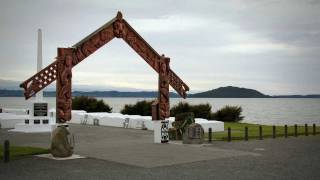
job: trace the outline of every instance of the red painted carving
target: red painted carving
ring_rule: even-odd
[[[124,20],[125,25],[126,29],[126,37],[122,39],[127,42],[127,44],[130,46],[153,68],[156,72],[159,72],[158,62],[160,58],[160,55],[143,39],[128,23]]]
[[[126,26],[126,37],[124,38],[123,39],[141,56],[155,71],[159,73],[159,66],[158,68],[159,63],[157,63],[161,57],[141,36],[124,20],[124,22]],[[169,82],[172,87],[178,92],[178,94],[184,98],[186,98],[186,91],[189,91],[189,87],[170,69],[169,70],[169,77],[170,81]]]
[[[22,83],[21,85],[20,83],[20,87],[24,88],[25,92],[24,93],[25,98],[27,99],[31,97],[37,93],[39,91],[47,86],[55,80],[56,80],[56,61],[51,64],[47,66],[47,67],[40,71],[36,74]]]
[[[103,26],[101,30],[88,36],[72,47],[76,48],[75,49],[74,54],[75,54],[75,58],[73,58],[73,63],[72,61],[73,66],[77,65],[80,62],[99,48],[101,47],[114,38],[113,29],[113,27],[109,25],[109,26],[105,27]],[[25,98],[28,99],[51,83],[56,80],[57,74],[57,61],[54,61],[54,62],[33,76],[25,81],[21,84],[20,83],[20,87],[24,88],[25,92],[24,93]]]
[[[61,122],[68,121],[71,117],[71,104],[69,101],[69,97],[71,100],[71,75],[69,80],[63,79],[68,71],[70,76],[72,67],[76,65],[84,59],[93,53],[98,49],[113,39],[114,37],[121,38],[125,41],[159,74],[159,98],[157,108],[158,106],[157,116],[160,120],[169,117],[169,84],[177,91],[180,96],[186,99],[186,91],[189,91],[189,87],[170,69],[169,63],[169,59],[161,56],[122,18],[122,15],[119,11],[116,17],[82,40],[70,48],[60,49],[58,51],[58,56],[57,60],[24,82],[19,86],[25,89],[24,95],[26,99],[31,97],[38,92],[57,79],[57,76],[61,77],[57,82],[57,88],[59,83],[59,89],[57,89],[57,95],[60,99],[57,97],[57,108]],[[68,62],[63,65],[62,61],[66,61]],[[70,81],[70,85],[65,83]],[[70,91],[66,91],[70,86]],[[58,75],[57,71],[62,74]],[[63,106],[64,103],[67,106]]]
[[[164,57],[164,55],[162,55],[159,62],[159,95],[158,99],[159,101],[159,118],[160,120],[164,120],[166,118],[170,117],[169,97],[169,72],[170,66],[169,68],[170,58]]]
[[[112,27],[106,27],[100,32],[87,39],[82,45],[81,43],[78,47],[77,46],[75,51],[76,55],[76,62],[73,64],[75,65],[93,53],[98,49],[114,38],[113,29]]]
[[[181,97],[186,98],[187,95],[186,92],[189,91],[189,87],[176,75],[170,68],[169,75],[170,81],[170,85],[174,88]]]
[[[115,37],[119,38],[123,38],[126,37],[126,31],[124,21],[123,21],[121,12],[118,12],[117,16],[116,17],[117,20],[113,23],[113,26],[114,30],[113,30]]]
[[[67,121],[71,120],[72,100],[71,88],[72,78],[72,72],[73,52],[74,48],[58,48],[57,69],[57,74],[56,95],[56,102],[57,122],[59,123],[63,123]]]

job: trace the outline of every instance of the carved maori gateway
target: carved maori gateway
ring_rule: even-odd
[[[118,12],[116,17],[70,48],[58,48],[58,54],[56,60],[51,64],[22,83],[20,87],[24,88],[24,95],[26,99],[28,99],[47,86],[55,80],[57,80],[56,89],[56,97],[57,123],[63,123],[71,119],[72,99],[71,88],[72,90],[72,68],[84,59],[95,52],[98,49],[113,39],[114,37],[121,38],[139,54],[159,75],[159,93],[158,100],[153,104],[152,113],[152,120],[163,120],[170,116],[169,105],[169,85],[171,85],[178,93],[181,97],[186,98],[186,92],[190,88],[169,68],[170,58],[158,54],[122,17],[121,12]]]

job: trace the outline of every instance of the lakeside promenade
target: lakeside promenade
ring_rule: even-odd
[[[213,142],[212,144],[196,145],[185,145],[175,142],[168,144],[154,144],[152,140],[153,131],[147,131],[99,126],[91,126],[75,125],[71,124],[71,131],[75,134],[76,140],[75,154],[87,157],[88,158],[62,161],[58,161],[32,156],[12,161],[8,164],[0,163],[0,175],[1,179],[318,179],[320,175],[319,168],[320,170],[320,136],[304,136],[272,139],[231,142]],[[46,133],[35,134],[11,133],[6,130],[0,129],[0,137],[10,139],[12,145],[31,146],[48,148],[50,141],[50,134]]]

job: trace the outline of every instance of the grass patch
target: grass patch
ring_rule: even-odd
[[[31,155],[42,154],[49,153],[49,151],[48,149],[33,147],[24,147],[14,146],[10,146],[10,159],[17,159],[26,156]],[[0,145],[0,159],[3,160],[3,156],[4,150],[2,145]]]
[[[231,129],[231,134],[232,140],[244,140],[245,128],[246,127],[248,127],[248,138],[251,139],[259,139],[259,124],[238,123],[232,122],[226,122],[224,123],[225,131],[223,132],[213,132],[213,140],[226,141],[227,141],[228,135],[228,134],[227,130],[229,126]],[[272,138],[273,130],[273,126],[267,125],[261,125],[262,127],[262,134],[263,138]],[[284,126],[276,126],[276,137],[284,137],[285,134],[285,130]],[[305,127],[303,126],[298,126],[297,131],[299,136],[303,135],[304,137],[305,133]],[[294,126],[288,126],[288,136],[294,136]],[[312,136],[313,132],[313,128],[312,126],[308,126],[308,132],[309,136]],[[317,125],[316,130],[317,134],[320,134],[320,127],[318,126]],[[208,139],[208,134],[206,133],[204,138]]]

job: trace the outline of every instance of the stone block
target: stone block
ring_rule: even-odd
[[[202,144],[204,141],[204,130],[200,124],[194,123],[185,128],[185,131],[183,135],[183,144]]]

